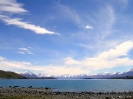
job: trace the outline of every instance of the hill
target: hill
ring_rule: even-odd
[[[15,79],[23,79],[26,78],[18,74],[13,72],[0,70],[0,78]]]

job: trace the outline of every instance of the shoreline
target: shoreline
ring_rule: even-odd
[[[13,99],[11,98],[20,99],[24,99],[22,98],[31,99],[133,99],[133,92],[105,92],[53,92],[51,88],[33,88],[32,86],[25,88],[27,87],[21,87],[17,86],[11,87],[11,86],[7,88],[1,87],[0,88],[0,98],[5,99]]]

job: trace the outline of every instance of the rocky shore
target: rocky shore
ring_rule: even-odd
[[[10,88],[6,88],[0,87],[0,99],[133,99],[133,92],[105,92],[107,93],[100,92],[96,93],[92,92],[53,92],[52,89],[48,88],[34,88],[31,86],[27,88],[22,87],[21,89],[19,86],[10,87],[12,86],[8,87]]]

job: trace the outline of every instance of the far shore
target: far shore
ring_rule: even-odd
[[[30,99],[133,99],[133,92],[53,92],[51,88],[33,88],[32,86],[26,87],[28,88],[16,86],[9,86],[8,88],[0,87],[0,98],[3,99],[25,99],[23,98]]]

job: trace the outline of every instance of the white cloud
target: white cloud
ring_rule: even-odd
[[[101,59],[102,58],[106,59],[111,58],[111,59],[114,58],[127,54],[133,47],[133,42],[129,41],[125,41],[127,42],[124,42],[118,46],[117,45],[115,49],[111,49],[108,51],[106,51],[100,54],[100,55],[97,57]]]
[[[4,58],[0,56],[0,61],[4,60]]]
[[[26,53],[24,52],[20,52],[20,51],[17,53],[24,54]]]
[[[55,65],[47,65],[49,66],[44,65],[40,66],[34,65],[29,62],[20,62],[7,60],[2,57],[0,57],[0,69],[5,70],[17,71],[15,70],[23,71],[21,70],[31,71],[37,73],[44,73],[50,75],[58,75],[69,74],[73,75],[82,74],[88,74],[92,72],[90,71],[94,71],[102,69],[114,68],[120,66],[124,67],[128,66],[132,66],[133,64],[133,60],[128,57],[128,53],[133,49],[133,41],[127,41],[118,45],[114,48],[113,48],[108,51],[103,52],[95,57],[88,57],[81,60],[74,60],[74,59],[70,57],[66,58],[64,64],[59,66]],[[21,51],[26,51],[29,49],[25,48],[20,48]],[[122,57],[120,57],[124,55],[126,56]]]
[[[16,2],[18,1],[14,0],[0,0],[0,12],[7,12],[17,14],[21,13],[28,12],[28,11],[22,8],[22,4]]]
[[[20,62],[7,60],[2,57],[4,59],[0,61],[0,68],[1,70],[12,71],[16,70],[19,71],[25,70],[26,71],[32,71],[38,73],[44,73],[50,75],[56,75],[69,74],[73,75],[81,73],[84,73],[85,71],[79,68],[64,66],[50,66],[52,65],[48,66],[35,66],[29,62]]]
[[[19,48],[20,51],[17,53],[24,54],[35,54],[31,52],[29,48]]]
[[[65,64],[68,65],[74,65],[77,64],[75,65],[80,64],[80,62],[72,59],[71,57],[67,57],[65,60]]]
[[[88,25],[87,24],[85,28],[88,29],[93,29],[93,27]]]
[[[36,33],[37,34],[56,34],[60,35],[57,33],[55,33],[44,28],[39,26],[37,26],[33,24],[31,24],[27,22],[22,21],[22,19],[18,18],[11,18],[9,15],[9,14],[20,14],[28,12],[28,11],[22,8],[22,4],[16,2],[16,0],[6,0],[2,1],[2,0],[0,2],[0,19],[9,25],[14,25],[21,28],[30,30]],[[9,13],[8,16],[7,13],[8,13]]]
[[[69,58],[69,62],[67,59],[66,63],[70,65],[73,65],[73,63],[74,61],[74,65],[75,65],[79,67],[86,68],[90,71],[91,70],[96,70],[108,68],[111,68],[119,66],[132,66],[133,62],[133,60],[129,58],[128,58],[127,54],[128,56],[129,50],[130,52],[132,48],[133,50],[133,42],[131,41],[127,41],[122,43],[121,44],[116,46],[115,48],[111,49],[108,51],[103,52],[96,57],[90,58],[86,58],[82,60],[78,61],[71,58]],[[121,56],[124,56],[122,59]]]
[[[0,61],[0,68],[1,70],[14,71],[16,69],[27,69],[26,65],[27,66],[30,66],[32,64],[28,62],[18,62],[6,60],[4,57],[3,60]]]
[[[84,73],[88,73],[92,71],[103,69],[106,69],[118,67],[122,67],[133,66],[133,60],[128,57],[129,52],[133,49],[133,41],[132,40],[126,41],[117,45],[116,44],[112,44],[116,46],[108,50],[101,53],[94,57],[87,57],[80,60],[76,60],[71,57],[66,58],[65,61],[65,65],[71,68],[72,67],[79,68],[81,68],[79,69],[84,71]]]
[[[30,24],[26,22],[20,21],[22,20],[18,18],[14,18],[12,19],[8,17],[4,17],[6,18],[0,16],[1,20],[2,20],[9,25],[14,25],[21,28],[30,30],[36,33],[37,34],[56,34],[56,33],[46,30],[46,29],[39,26],[36,26],[32,24]]]
[[[21,50],[26,51],[30,49],[24,48],[18,48]]]
[[[60,66],[56,67],[58,66],[55,66],[51,67],[47,67],[47,70],[44,71],[48,73],[48,74],[55,75],[62,75],[66,74],[75,75],[87,73],[90,73],[88,71],[86,72],[85,70],[81,70],[83,69],[76,67],[78,68],[65,66]]]

